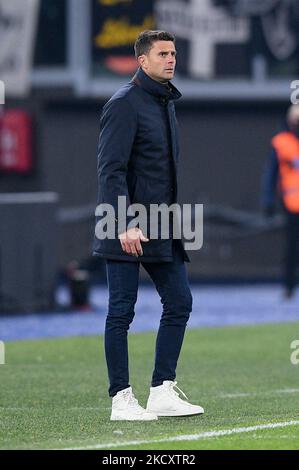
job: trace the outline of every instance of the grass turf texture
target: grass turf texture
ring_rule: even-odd
[[[145,423],[131,422],[110,422],[110,400],[107,394],[107,378],[102,338],[92,337],[82,337],[62,339],[10,342],[6,343],[6,366],[0,366],[0,449],[45,449],[82,447],[115,443],[115,449],[257,449],[299,449],[299,426],[261,430],[233,435],[200,439],[195,441],[169,442],[127,445],[121,446],[120,442],[162,440],[169,437],[286,421],[299,420],[299,367],[290,363],[290,343],[299,337],[299,324],[284,324],[191,330],[187,332],[177,373],[179,386],[185,391],[192,402],[201,404],[207,410],[204,416],[173,418],[161,418],[156,422]],[[131,383],[141,404],[146,403],[152,367],[155,338],[154,333],[130,334],[130,355]]]

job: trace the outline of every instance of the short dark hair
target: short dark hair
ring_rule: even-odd
[[[175,36],[168,32],[160,30],[147,30],[140,33],[135,42],[134,47],[135,55],[137,59],[140,55],[147,54],[151,48],[154,42],[159,41],[171,41],[175,43]]]

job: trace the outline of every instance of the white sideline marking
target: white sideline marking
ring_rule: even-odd
[[[256,395],[253,393],[233,393],[231,394],[221,394],[220,397],[223,398],[240,398],[252,396]]]
[[[261,392],[238,393],[226,393],[220,394],[221,399],[222,398],[234,398],[251,397],[260,395],[277,394],[288,394],[299,393],[299,388],[295,388],[293,389],[284,389],[272,390]]]
[[[189,435],[185,435],[175,436],[163,439],[145,440],[126,441],[120,442],[115,442],[103,444],[98,444],[81,447],[66,448],[62,450],[77,450],[100,449],[109,449],[115,447],[119,447],[135,445],[148,444],[168,442],[189,441],[194,441],[206,438],[210,438],[222,436],[226,436],[234,434],[238,434],[260,430],[267,429],[283,428],[290,426],[299,426],[299,421],[298,421],[281,422],[275,423],[271,423],[260,425],[245,427],[222,430],[216,431],[208,431],[197,434]]]

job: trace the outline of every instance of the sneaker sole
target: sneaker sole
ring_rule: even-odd
[[[204,411],[188,412],[184,413],[180,412],[168,411],[170,412],[162,412],[151,410],[152,411],[147,410],[150,412],[155,414],[159,417],[182,417],[186,416],[199,415],[204,414]]]
[[[112,417],[111,416],[110,421],[154,421],[158,420],[158,417],[152,418],[132,418],[116,417]]]

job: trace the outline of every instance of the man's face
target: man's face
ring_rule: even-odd
[[[173,78],[175,69],[176,61],[176,51],[174,43],[171,41],[166,41],[160,40],[154,42],[151,49],[149,50],[148,54],[141,55],[138,59],[139,64],[144,71],[152,78],[162,83],[165,83]]]

